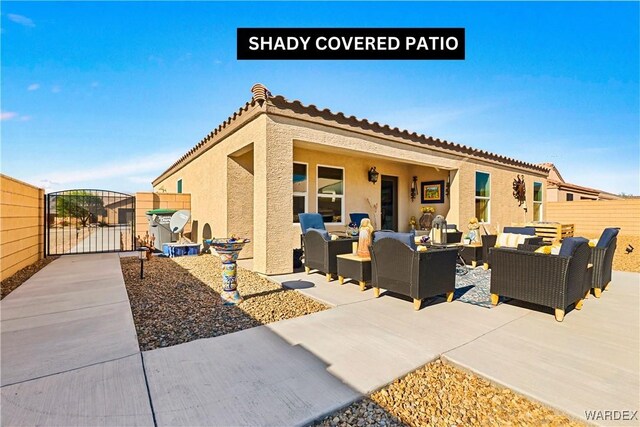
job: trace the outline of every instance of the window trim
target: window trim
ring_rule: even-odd
[[[176,182],[176,193],[178,194],[182,194],[183,192],[183,179],[181,176]]]
[[[341,166],[337,166],[321,164],[316,164],[316,213],[318,213],[318,198],[322,197],[325,198],[341,198],[341,222],[331,222],[325,224],[332,225],[345,225],[345,215],[346,217],[345,208],[346,182],[346,177],[345,168]],[[342,179],[343,190],[342,188],[343,194],[341,195],[320,195],[319,190],[319,167],[323,167],[342,170],[343,181]]]
[[[535,205],[539,203],[539,210],[540,218],[533,218],[533,221],[543,221],[544,216],[543,213],[544,203],[543,205],[544,197],[544,187],[542,182],[533,181],[533,212],[535,215]],[[540,190],[541,198],[540,202],[535,200],[536,184],[540,184]]]
[[[304,197],[305,202],[304,203],[304,213],[309,213],[309,208],[308,204],[309,200],[308,193],[309,195],[309,182],[310,178],[309,169],[309,165],[307,162],[293,161],[293,164],[302,164],[306,166],[306,192],[300,192],[292,191],[292,202],[294,197]],[[298,224],[301,222],[295,222],[292,217],[293,224]],[[292,180],[293,178],[293,165],[292,167]],[[292,187],[293,189],[293,182]]]
[[[487,208],[488,213],[487,214],[487,221],[483,222],[478,218],[480,224],[490,224],[491,220],[491,205],[492,183],[492,177],[490,172],[486,172],[482,170],[476,170],[474,176],[474,214],[476,214],[475,209],[475,201],[479,199],[488,201]],[[477,174],[479,173],[487,174],[489,178],[489,197],[481,196],[476,196],[477,184]]]

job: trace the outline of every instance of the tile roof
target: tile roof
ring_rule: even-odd
[[[492,160],[519,167],[523,167],[540,172],[548,172],[549,168],[546,164],[533,164],[483,150],[414,132],[380,123],[358,118],[354,116],[347,116],[341,112],[334,112],[326,108],[321,110],[313,104],[306,105],[298,100],[291,101],[280,95],[272,95],[262,84],[255,84],[251,89],[253,96],[251,101],[247,103],[221,124],[207,135],[197,144],[169,167],[153,181],[154,184],[167,175],[180,165],[190,160],[208,149],[219,139],[225,136],[228,128],[242,116],[251,113],[270,113],[270,106],[282,109],[288,109],[296,113],[305,113],[312,117],[318,117],[341,124],[359,128],[383,135],[410,141],[423,145],[443,150],[466,154],[475,158]]]

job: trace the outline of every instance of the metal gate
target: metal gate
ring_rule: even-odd
[[[47,255],[78,254],[111,252],[130,251],[135,249],[135,196],[123,193],[103,190],[87,189],[75,189],[45,194],[45,245]]]

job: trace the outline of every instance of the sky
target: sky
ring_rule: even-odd
[[[307,3],[83,2],[1,2],[1,149],[0,170],[6,174],[53,191],[78,188],[95,188],[127,192],[151,191],[151,181],[252,97],[249,88],[258,81],[273,93],[325,108],[534,163],[553,162],[566,181],[615,193],[640,194],[640,90],[639,3],[521,3],[412,2],[408,3]],[[466,59],[462,61],[240,61],[236,60],[236,31],[237,27],[464,27],[466,31]]]

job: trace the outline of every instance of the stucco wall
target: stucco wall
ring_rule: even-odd
[[[419,220],[421,213],[420,206],[433,206],[436,210],[435,215],[440,214],[446,217],[449,211],[449,198],[445,197],[444,203],[421,205],[420,200],[420,183],[424,181],[447,180],[447,171],[424,166],[419,166],[377,158],[372,156],[338,153],[333,153],[329,151],[321,151],[300,147],[294,147],[294,161],[308,164],[308,189],[307,202],[308,212],[317,212],[317,169],[318,165],[344,168],[344,224],[340,225],[327,224],[327,229],[331,231],[343,231],[348,223],[348,214],[355,212],[366,212],[374,219],[374,212],[369,203],[378,205],[375,217],[376,229],[381,227],[381,185],[382,175],[398,177],[398,231],[406,231],[410,230],[409,221],[410,217],[415,216]],[[293,224],[292,228],[291,241],[293,247],[299,247],[301,230],[299,224]],[[381,176],[375,185],[368,181],[368,171],[374,165]],[[412,176],[417,176],[418,180],[417,186],[418,194],[415,200],[411,202],[410,193]]]
[[[44,254],[44,232],[43,228],[44,202],[44,190],[4,175],[0,175],[0,218],[1,242],[0,249],[1,279],[5,279],[21,269],[43,258]]]
[[[546,179],[543,173],[537,175],[513,168],[498,166],[470,160],[461,163],[456,179],[459,186],[459,194],[451,196],[459,198],[459,215],[458,222],[461,226],[460,230],[466,232],[469,219],[475,216],[475,176],[477,171],[490,173],[491,190],[490,211],[490,222],[484,225],[489,232],[500,230],[505,226],[522,224],[533,221],[533,188],[534,182],[541,182],[543,186],[542,190],[543,198],[543,221],[546,215]],[[518,206],[518,202],[513,196],[513,182],[517,174],[523,174],[526,185],[526,214],[523,208]]]

